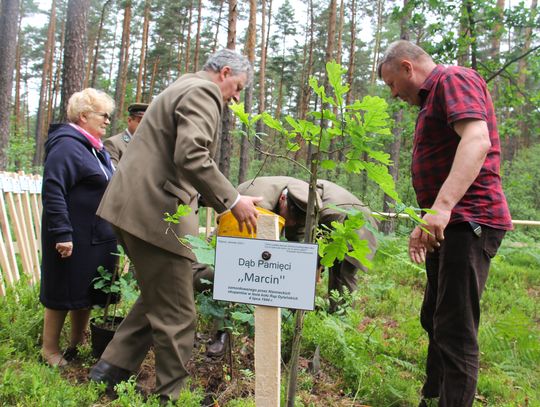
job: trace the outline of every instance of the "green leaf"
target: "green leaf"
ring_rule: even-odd
[[[186,235],[184,239],[189,244],[197,259],[198,263],[206,264],[214,266],[215,256],[215,248],[208,242],[204,239],[194,236],[190,235]]]
[[[180,218],[186,216],[190,214],[192,210],[190,206],[188,205],[184,205],[182,204],[177,207],[176,213],[171,215],[170,213],[166,212],[164,213],[165,217],[164,220],[169,223],[178,224]]]
[[[234,102],[229,105],[229,109],[235,114],[244,125],[249,126],[249,114],[245,112],[244,103],[234,103]]]
[[[343,103],[343,96],[348,92],[349,88],[348,84],[343,84],[343,75],[347,70],[335,61],[331,61],[326,64],[326,68],[328,76],[329,84],[333,88],[336,102],[337,106],[341,106]]]
[[[390,197],[397,201],[401,201],[400,200],[397,193],[395,189],[395,183],[393,177],[389,173],[387,167],[376,163],[370,162],[364,162],[363,164],[369,178],[378,184],[381,189]]]
[[[254,319],[254,315],[251,313],[246,313],[237,311],[230,314],[233,319],[243,323],[247,323],[253,327],[255,323]]]
[[[337,165],[335,161],[333,160],[325,160],[321,161],[321,166],[322,168],[327,170],[331,170],[335,169]]]
[[[283,127],[279,121],[275,119],[269,114],[265,112],[262,115],[263,123],[264,121],[265,125],[277,131],[282,133],[286,131],[284,129]]]

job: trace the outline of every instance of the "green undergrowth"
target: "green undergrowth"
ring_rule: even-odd
[[[407,261],[406,239],[386,238],[382,244],[371,271],[359,275],[358,292],[354,295],[351,307],[346,307],[337,315],[320,310],[306,315],[304,334],[304,355],[309,358],[318,346],[322,358],[337,368],[344,380],[346,393],[365,404],[373,406],[417,406],[424,375],[427,337],[420,325],[419,316],[426,272]],[[540,395],[538,387],[540,379],[540,246],[533,244],[517,247],[507,240],[494,260],[482,302],[482,313],[479,339],[481,351],[481,365],[476,406],[540,406]]]
[[[366,405],[375,407],[394,406],[417,406],[424,374],[427,339],[418,321],[425,279],[424,271],[407,260],[405,238],[386,238],[381,245],[372,270],[358,275],[358,292],[346,299],[345,305],[332,315],[327,312],[326,275],[318,288],[317,310],[306,314],[302,352],[303,358],[312,359],[318,346],[323,379],[304,368],[299,375],[297,406]],[[540,248],[533,242],[518,244],[507,239],[493,263],[482,303],[482,314],[480,331],[481,367],[475,406],[540,406],[540,282]],[[44,310],[38,299],[38,288],[22,281],[4,297],[0,297],[0,406],[158,406],[156,398],[145,400],[135,391],[135,382],[124,383],[119,389],[119,398],[112,402],[104,396],[104,387],[72,378],[55,369],[44,366],[39,360],[39,344]],[[204,391],[196,388],[191,391],[184,391],[177,406],[200,406]],[[293,319],[286,314],[283,320],[283,358],[288,359]],[[253,397],[227,401],[223,407],[253,407]],[[94,361],[88,349],[83,349],[83,366],[90,367]],[[335,396],[324,400],[320,396],[322,386],[328,386],[327,394]],[[346,399],[348,404],[339,403],[340,398]]]

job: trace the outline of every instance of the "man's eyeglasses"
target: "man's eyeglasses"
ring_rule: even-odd
[[[110,122],[111,117],[108,113],[104,112],[99,112],[94,111],[90,112],[93,113],[102,117],[106,120],[109,120]]]

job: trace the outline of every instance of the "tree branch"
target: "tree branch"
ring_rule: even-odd
[[[486,79],[486,83],[488,83],[502,72],[510,65],[524,58],[531,53],[534,52],[540,48],[540,45],[530,49],[529,51],[508,61],[498,70],[494,73],[488,78]]]

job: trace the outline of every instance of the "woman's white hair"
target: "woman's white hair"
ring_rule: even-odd
[[[91,88],[87,88],[79,92],[74,93],[69,99],[67,109],[67,118],[70,122],[75,123],[79,120],[81,114],[83,113],[99,111],[110,114],[112,113],[115,107],[114,100],[109,95],[102,91]]]

